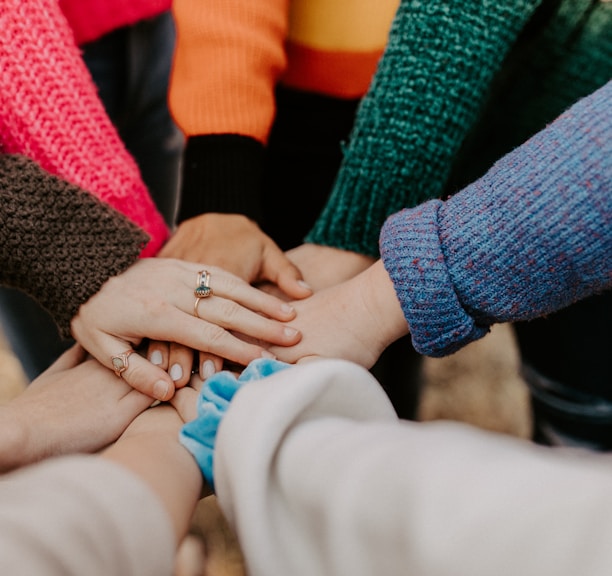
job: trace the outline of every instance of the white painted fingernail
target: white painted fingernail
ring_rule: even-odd
[[[153,351],[150,357],[150,362],[155,365],[159,365],[158,366],[162,364],[163,358],[161,352],[158,350],[154,350],[156,351]]]
[[[289,314],[293,313],[295,309],[294,308],[292,305],[285,303],[284,302],[281,306],[282,311],[288,314]]]
[[[216,371],[215,368],[214,362],[210,360],[207,360],[203,362],[202,367],[202,375],[204,380],[214,375]]]
[[[276,356],[270,352],[266,350],[263,350],[261,353],[261,357],[264,358],[276,359]]]
[[[183,374],[183,372],[182,368],[180,364],[173,364],[171,368],[170,369],[169,374],[173,381],[177,381],[182,378]]]
[[[294,338],[298,333],[298,331],[296,329],[288,327],[286,327],[285,329],[284,327],[284,332],[287,338]]]

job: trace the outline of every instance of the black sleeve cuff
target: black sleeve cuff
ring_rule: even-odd
[[[190,218],[207,212],[236,213],[242,214],[261,224],[262,220],[261,191],[265,154],[265,148],[262,143],[250,137],[234,134],[212,134],[188,138],[183,159],[181,197],[177,221],[179,223]]]

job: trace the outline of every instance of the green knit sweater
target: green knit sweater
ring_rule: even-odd
[[[21,155],[0,155],[0,284],[20,289],[34,298],[52,315],[64,337],[70,337],[70,320],[77,314],[79,307],[98,291],[107,279],[121,273],[137,260],[148,239],[147,234],[124,216],[85,191],[42,170],[39,165]]]
[[[564,0],[543,16],[539,0],[466,0],[462,2],[407,0],[401,2],[390,33],[389,42],[368,93],[361,103],[351,137],[345,149],[343,162],[328,203],[305,241],[345,249],[377,257],[379,232],[386,218],[397,211],[455,191],[484,172],[497,159],[538,131],[574,102],[595,90],[612,77],[612,4],[586,0]]]

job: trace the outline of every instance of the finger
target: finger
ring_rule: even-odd
[[[174,383],[171,378],[162,368],[154,365],[131,348],[131,344],[113,337],[105,337],[101,342],[101,349],[114,351],[106,358],[97,358],[100,362],[112,370],[128,384],[133,388],[159,401],[168,401],[174,393],[175,389]]]
[[[188,422],[196,418],[197,414],[197,401],[199,394],[199,389],[194,388],[192,383],[192,386],[188,386],[181,389],[176,392],[170,401],[171,404],[176,410],[183,420],[184,422]],[[193,384],[194,379],[199,379],[197,375],[193,375],[192,382]],[[203,384],[200,380],[199,387]]]
[[[294,328],[287,324],[266,318],[261,315],[238,304],[233,300],[212,296],[201,300],[197,307],[198,318],[216,325],[225,329],[243,333],[262,341],[287,346],[295,344],[300,340],[301,334]]]
[[[210,272],[210,276],[209,285],[212,290],[212,294],[225,299],[231,300],[253,311],[261,313],[281,321],[285,321],[292,320],[295,316],[295,309],[291,305],[275,296],[264,292],[250,285],[234,275],[216,269]]]
[[[274,357],[263,346],[249,342],[243,341],[221,326],[191,317],[186,317],[181,324],[181,329],[177,330],[177,324],[171,329],[175,332],[168,335],[172,340],[176,340],[196,350],[203,352],[208,352],[221,358],[235,362],[242,365],[246,365],[254,359],[264,357]]]
[[[190,348],[180,344],[172,342],[169,346],[169,350],[168,373],[174,382],[176,388],[181,388],[188,384],[191,375],[194,358],[194,351]]]
[[[263,279],[267,280],[278,286],[280,290],[292,299],[302,299],[312,295],[313,291],[309,285],[304,281],[302,273],[296,265],[277,247],[271,248],[267,249],[265,257],[263,261],[262,273]]]
[[[198,372],[200,380],[204,381],[212,376],[223,369],[223,359],[216,355],[206,352],[200,352],[199,357]]]
[[[150,362],[168,372],[169,360],[169,354],[170,344],[167,342],[157,340],[153,340],[149,342],[147,349],[147,357]]]

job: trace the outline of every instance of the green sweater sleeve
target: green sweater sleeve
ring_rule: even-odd
[[[344,159],[329,200],[305,241],[333,246],[377,257],[379,232],[386,218],[401,209],[441,195],[455,155],[475,122],[487,96],[492,81],[512,46],[539,4],[539,0],[499,0],[495,2],[468,0],[461,2],[406,0],[401,2],[390,32],[388,44],[369,90],[361,103],[351,136],[344,152]]]
[[[147,234],[118,212],[81,189],[47,173],[31,160],[19,155],[0,155],[0,284],[20,289],[38,301],[53,317],[64,337],[70,337],[70,321],[81,305],[97,292],[107,279],[124,271],[137,260],[148,239]]]

